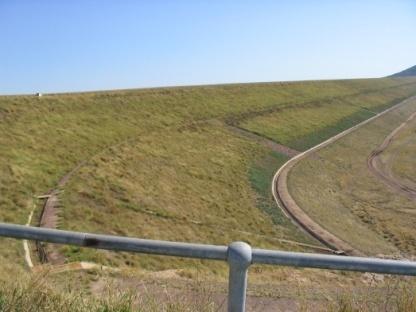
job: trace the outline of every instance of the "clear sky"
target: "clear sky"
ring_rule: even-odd
[[[334,0],[330,1],[308,0],[251,0],[138,0],[134,1],[78,0],[65,1],[29,0],[0,0],[0,94],[93,90],[158,86],[239,82],[377,77],[390,74],[416,64],[416,0]]]

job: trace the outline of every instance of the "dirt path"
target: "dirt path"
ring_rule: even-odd
[[[72,175],[76,173],[79,169],[87,163],[87,161],[82,161],[74,168],[69,172],[62,177],[58,182],[56,187],[48,192],[42,211],[39,223],[39,227],[52,228],[57,228],[59,223],[59,215],[60,209],[58,196],[62,189],[68,181]],[[58,250],[55,245],[51,244],[44,244],[39,242],[37,245],[40,260],[43,264],[47,262],[53,264],[62,264],[65,262],[65,258]]]
[[[383,162],[380,156],[391,144],[397,137],[398,133],[406,127],[412,121],[416,118],[416,111],[404,122],[387,136],[380,146],[373,151],[370,155],[367,160],[367,165],[370,171],[379,178],[387,185],[396,191],[404,195],[413,200],[416,200],[416,185],[412,185],[411,183],[405,183],[401,181],[392,173],[391,166],[391,162],[394,161],[394,154],[392,159],[386,163]]]
[[[231,130],[233,132],[244,137],[246,137],[256,141],[268,147],[272,150],[285,155],[289,157],[293,157],[299,154],[300,154],[300,152],[284,145],[282,145],[262,136],[247,130],[239,127],[227,124],[227,128]]]
[[[276,173],[273,179],[272,186],[272,191],[274,198],[278,205],[289,218],[297,225],[323,244],[334,250],[335,253],[351,255],[363,255],[362,252],[354,248],[349,244],[323,228],[320,224],[309,217],[297,204],[289,192],[287,181],[289,172],[299,161],[322,148],[334,142],[370,122],[399,107],[415,99],[416,99],[415,95],[374,116],[338,134],[294,157],[285,163]]]

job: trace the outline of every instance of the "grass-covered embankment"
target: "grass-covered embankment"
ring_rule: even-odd
[[[284,218],[267,193],[270,189],[270,178],[273,172],[282,162],[282,156],[270,156],[270,150],[255,140],[237,135],[225,123],[235,124],[292,147],[301,149],[369,116],[369,110],[380,110],[416,92],[416,79],[370,79],[362,80],[252,84],[137,90],[71,94],[46,95],[41,98],[30,96],[0,96],[0,220],[24,224],[33,207],[39,213],[42,202],[33,198],[56,186],[58,180],[82,161],[89,160],[68,182],[61,196],[61,228],[160,239],[226,244],[234,240],[245,240],[258,247],[282,249],[302,249],[281,242],[285,239],[306,242],[311,240]],[[155,270],[170,268],[182,269],[181,274],[193,276],[202,270],[224,276],[227,266],[217,263],[132,255],[63,247],[68,260],[91,260],[110,265]],[[2,240],[1,258],[17,270],[23,268],[23,250],[19,241]],[[6,278],[8,269],[3,271],[0,278]]]

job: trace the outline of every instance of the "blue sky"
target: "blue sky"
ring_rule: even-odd
[[[239,82],[377,77],[387,75],[416,64],[416,0],[309,1],[225,0],[179,0],[125,1],[85,0],[58,1],[0,0],[0,94],[9,94],[92,90],[176,85],[207,84]]]

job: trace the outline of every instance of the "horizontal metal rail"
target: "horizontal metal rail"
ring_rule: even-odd
[[[0,236],[14,238],[47,242],[51,243],[73,245],[91,248],[171,256],[227,261],[230,267],[228,305],[229,311],[245,311],[245,303],[247,279],[247,270],[251,264],[264,264],[324,269],[353,271],[416,276],[416,262],[399,260],[393,260],[374,258],[341,256],[294,252],[289,252],[260,249],[252,249],[250,245],[242,242],[235,242],[227,246],[185,243],[143,239],[68,231],[34,227],[4,223],[0,223]]]
[[[61,244],[73,245],[98,249],[102,249],[120,251],[128,251],[132,252],[183,257],[218,260],[227,260],[227,246],[221,246],[174,242],[133,238],[109,235],[104,235],[52,229],[33,227],[11,224],[0,223],[0,236],[2,236]]]
[[[343,256],[319,254],[294,252],[288,252],[257,249],[253,249],[252,254],[252,263],[277,265],[299,267],[340,270],[386,274],[403,275],[416,276],[416,262],[400,260],[395,260],[363,257]]]

